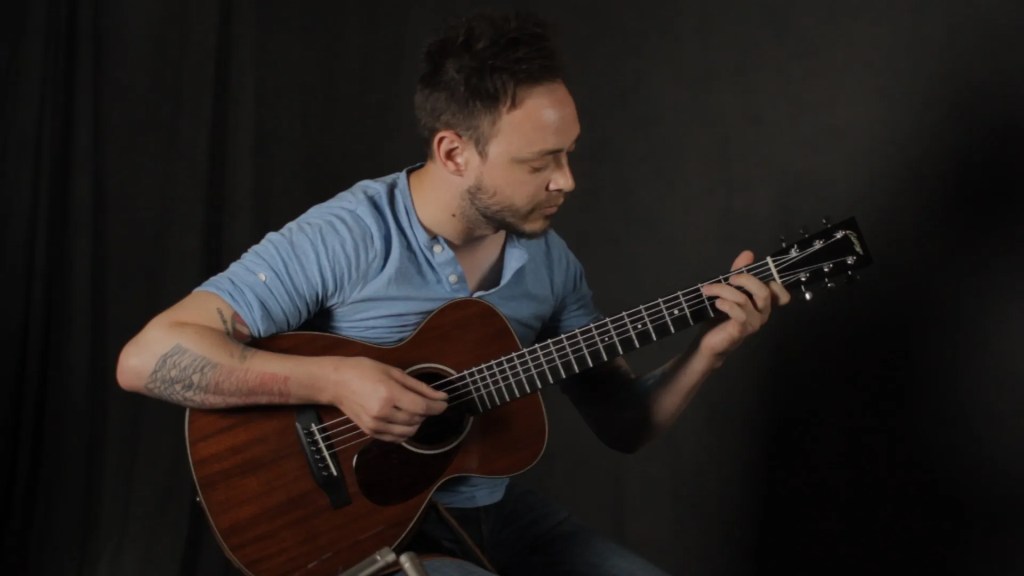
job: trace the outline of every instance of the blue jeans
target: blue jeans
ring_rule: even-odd
[[[570,515],[536,492],[519,486],[513,480],[502,500],[494,504],[477,508],[446,508],[449,513],[474,542],[497,572],[503,576],[531,576],[540,575],[565,576],[625,575],[638,576],[667,576],[664,572],[637,555],[591,531]],[[475,553],[441,516],[433,506],[429,506],[414,537],[404,549],[416,551],[419,555],[438,553],[454,558],[426,558],[423,565],[431,576],[483,576],[494,574],[483,568]]]

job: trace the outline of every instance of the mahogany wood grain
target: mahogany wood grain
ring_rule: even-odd
[[[442,454],[424,455],[397,444],[367,440],[344,448],[337,455],[352,503],[335,510],[313,478],[296,431],[294,407],[260,407],[222,410],[188,410],[186,428],[190,461],[202,504],[225,552],[242,571],[251,574],[336,574],[386,546],[397,546],[404,539],[437,485],[455,475],[506,476],[524,471],[540,457],[546,444],[547,426],[541,397],[534,393],[474,417],[463,440]],[[521,349],[509,323],[487,303],[476,299],[461,299],[449,303],[432,314],[411,337],[396,346],[381,347],[338,336],[313,333],[286,333],[255,342],[257,348],[306,355],[366,356],[405,370],[426,364],[441,365],[455,374]],[[323,423],[342,415],[335,407],[316,407]]]

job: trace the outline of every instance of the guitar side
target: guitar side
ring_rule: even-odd
[[[295,423],[298,413],[316,414],[324,424],[343,415],[333,407],[261,407],[218,410],[188,410],[185,427],[190,461],[200,499],[224,551],[240,569],[250,574],[335,574],[373,554],[383,546],[399,546],[440,482],[456,475],[509,476],[526,470],[540,458],[547,440],[547,424],[540,395],[531,394],[473,418],[460,442],[447,450],[415,451],[402,445],[375,441],[336,441],[335,461],[348,502],[333,502],[315,481]],[[306,355],[366,356],[407,371],[442,368],[455,374],[521,349],[507,321],[492,306],[478,299],[461,299],[439,308],[404,342],[387,348],[327,334],[289,333],[258,341],[256,347],[279,352]]]

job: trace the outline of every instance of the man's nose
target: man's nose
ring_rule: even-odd
[[[555,191],[564,193],[568,193],[573,191],[575,187],[575,181],[571,169],[567,160],[564,160],[549,182],[548,191]]]

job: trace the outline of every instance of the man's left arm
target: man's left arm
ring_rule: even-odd
[[[725,316],[696,337],[688,350],[646,376],[637,378],[622,357],[580,375],[564,385],[564,389],[589,426],[606,445],[622,452],[633,452],[671,426],[693,397],[701,384],[746,338],[759,330],[767,321],[774,305],[786,305],[790,299],[789,293],[776,282],[765,284],[752,275],[741,273],[732,276],[727,283],[710,284],[703,287],[704,294],[715,299],[715,306]],[[744,250],[735,260],[732,267],[733,271],[753,263],[753,253]]]

